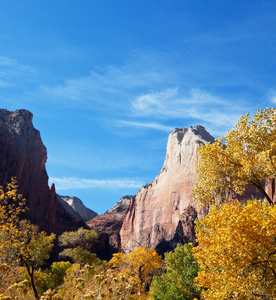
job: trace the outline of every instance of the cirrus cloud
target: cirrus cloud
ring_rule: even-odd
[[[49,177],[49,181],[54,183],[57,190],[80,189],[91,189],[95,188],[110,189],[136,188],[140,188],[145,184],[144,180],[137,178],[121,178],[99,179],[80,178],[76,177],[60,177],[62,178],[54,177]]]
[[[233,125],[233,120],[238,120],[239,117],[244,110],[244,107],[238,103],[234,103],[213,95],[205,91],[197,89],[192,89],[187,93],[179,92],[178,88],[170,88],[159,92],[145,94],[138,97],[132,102],[132,113],[137,117],[148,117],[157,119],[159,122],[163,122],[167,120],[179,119],[188,120],[188,119],[205,124],[209,124],[213,127],[228,127]],[[132,124],[131,122],[125,122],[127,123]]]

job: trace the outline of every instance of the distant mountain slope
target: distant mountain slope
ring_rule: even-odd
[[[98,214],[92,210],[86,207],[80,199],[76,197],[62,196],[58,195],[58,199],[64,207],[67,212],[71,215],[75,217],[76,219],[79,218],[85,222],[86,222],[96,217]]]
[[[86,223],[88,226],[93,229],[100,233],[105,233],[109,236],[107,238],[109,244],[111,248],[111,252],[119,251],[121,247],[120,237],[119,233],[128,207],[132,196],[125,196],[120,199],[114,206],[105,213],[96,217]]]

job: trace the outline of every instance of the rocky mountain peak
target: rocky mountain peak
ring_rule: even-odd
[[[179,144],[181,143],[185,133],[188,131],[186,128],[178,129],[180,128],[176,128],[169,134],[173,137],[171,138],[176,138]]]
[[[107,213],[111,214],[116,213],[121,213],[125,214],[126,211],[129,205],[130,201],[133,196],[125,195],[127,196],[122,197],[113,207],[106,212]]]
[[[29,126],[33,126],[32,125],[33,114],[30,112],[26,110],[17,110],[13,112],[11,112],[5,109],[1,109],[0,112],[1,125],[12,134],[22,135],[26,134],[26,130]]]
[[[198,163],[198,150],[201,143],[213,142],[214,138],[206,131],[204,127],[198,126],[173,130],[168,137],[167,149],[164,164],[160,172],[150,185],[143,187],[131,201],[120,232],[122,248],[129,251],[140,245],[153,248],[162,251],[173,249],[173,245],[179,242],[190,241],[194,240],[193,223],[198,216],[203,216],[205,212],[198,208],[193,201],[192,191],[196,178],[195,170]]]

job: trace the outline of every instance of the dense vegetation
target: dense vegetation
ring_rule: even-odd
[[[15,178],[4,188],[0,188],[0,300],[9,299],[119,299],[187,299],[212,299],[269,300],[276,299],[276,207],[264,188],[264,180],[276,178],[276,131],[274,110],[263,110],[259,110],[251,122],[248,114],[240,120],[233,130],[229,132],[225,138],[220,137],[215,143],[202,146],[200,150],[200,163],[197,171],[198,180],[193,192],[197,203],[210,209],[207,217],[197,222],[196,228],[197,246],[190,244],[180,245],[172,252],[166,253],[164,260],[154,250],[139,247],[128,253],[116,253],[109,262],[100,260],[94,253],[97,244],[98,234],[92,230],[80,229],[75,232],[65,232],[57,239],[64,250],[60,253],[61,260],[45,265],[50,256],[56,236],[37,231],[36,226],[21,218],[21,214],[26,210],[25,201],[18,192]],[[235,201],[235,194],[243,194],[249,185],[256,187],[263,195],[264,200],[252,200],[242,203]]]

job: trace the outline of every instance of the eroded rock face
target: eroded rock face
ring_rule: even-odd
[[[0,185],[5,186],[10,181],[12,177],[16,177],[19,187],[19,191],[27,201],[27,205],[29,209],[27,216],[34,224],[38,225],[40,229],[49,232],[61,233],[66,230],[74,230],[81,226],[85,226],[85,223],[77,221],[70,216],[59,202],[56,194],[54,184],[49,189],[48,182],[48,176],[45,168],[45,164],[47,159],[47,153],[46,148],[42,142],[39,131],[34,128],[32,122],[33,114],[26,110],[16,110],[14,113],[0,108]]]
[[[121,247],[120,235],[119,233],[128,207],[132,196],[125,196],[120,199],[118,203],[105,213],[96,217],[86,223],[91,228],[102,234],[102,232],[106,234],[107,243],[110,249],[108,250],[109,254],[120,251]]]
[[[196,176],[195,170],[198,163],[198,156],[197,151],[201,143],[213,142],[214,138],[201,126],[197,126],[187,129],[176,129],[169,134],[166,157],[162,170],[150,185],[143,187],[131,201],[129,206],[120,232],[122,249],[126,251],[132,251],[136,246],[142,245],[164,252],[172,249],[180,242],[194,241],[194,219],[205,216],[206,212],[196,206],[193,200],[192,193],[192,188],[194,187]]]

